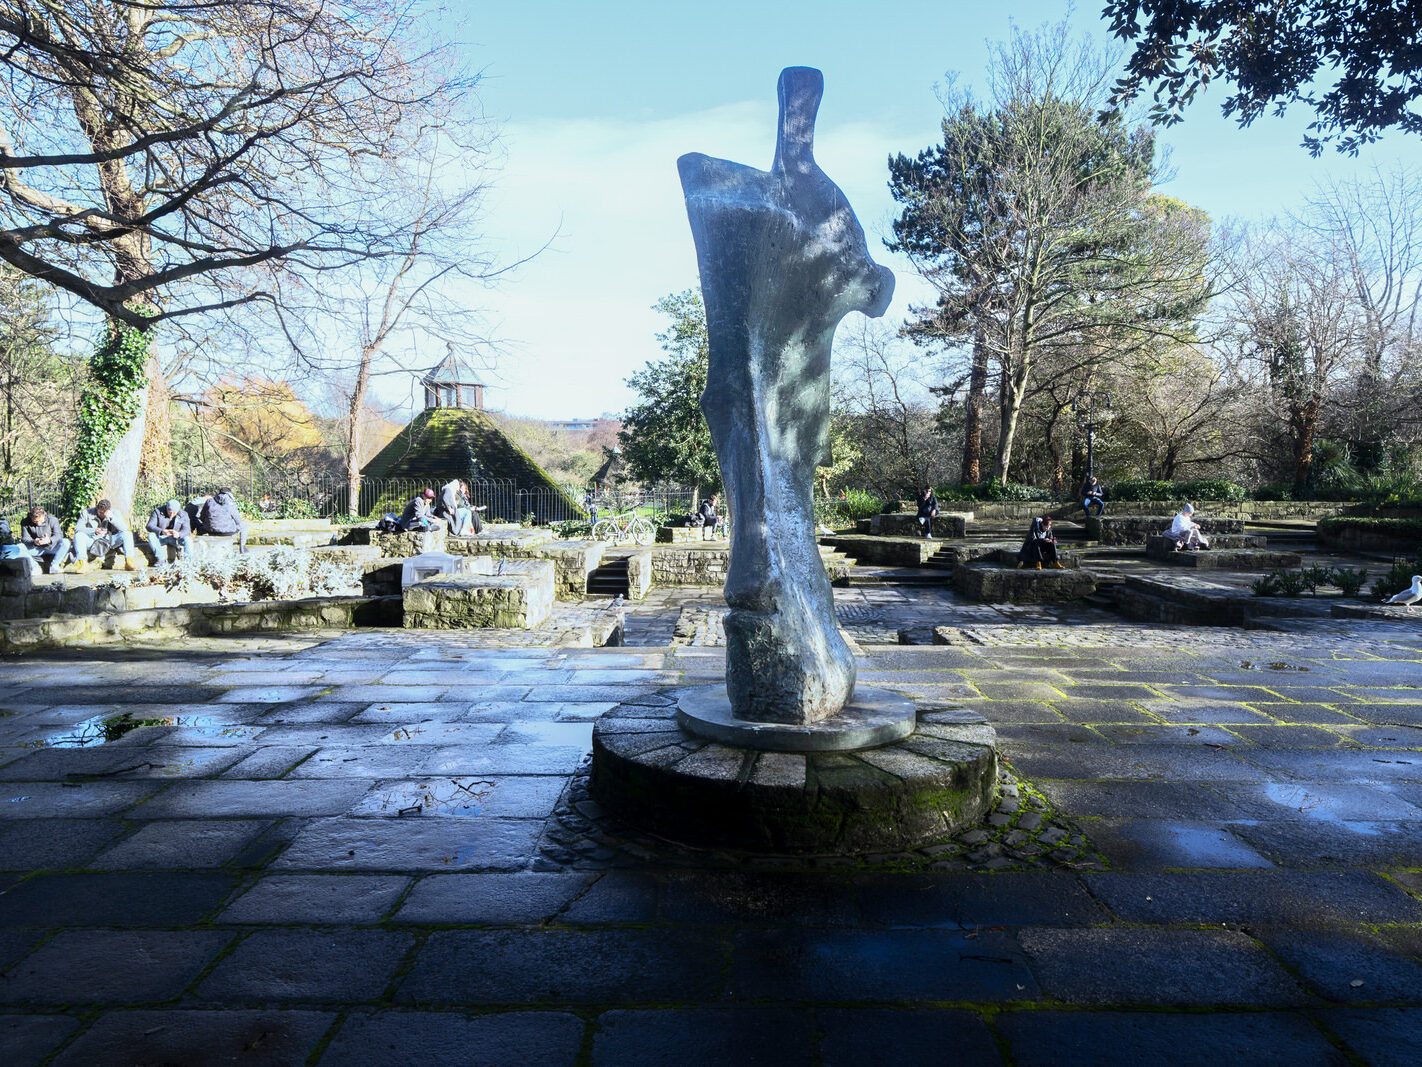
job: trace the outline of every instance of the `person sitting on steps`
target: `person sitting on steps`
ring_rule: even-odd
[[[1065,569],[1063,564],[1058,560],[1057,543],[1052,528],[1052,519],[1049,515],[1033,519],[1019,554],[1019,561],[1017,565],[1019,569],[1030,564],[1035,570],[1042,570],[1044,562],[1054,569]]]
[[[236,535],[239,553],[245,552],[246,524],[242,517],[234,495],[230,488],[220,488],[216,495],[205,501],[200,514],[198,532],[207,535],[228,537]]]
[[[405,531],[423,531],[437,525],[442,525],[442,521],[433,513],[434,491],[426,488],[408,502],[400,518],[401,529]]]
[[[146,525],[147,541],[157,564],[165,563],[167,559],[166,548],[171,546],[175,549],[178,559],[190,559],[193,555],[192,528],[187,514],[176,498],[154,508]]]
[[[932,520],[938,516],[939,510],[936,495],[930,486],[924,484],[919,491],[916,502],[917,506],[916,520],[920,527],[925,538],[932,540]]]
[[[1091,514],[1091,509],[1093,505],[1097,508],[1096,514],[1098,517],[1104,513],[1104,489],[1094,475],[1090,474],[1083,483],[1081,493],[1083,511],[1088,518]]]
[[[132,535],[121,517],[113,511],[111,503],[108,499],[102,499],[82,513],[75,532],[75,548],[76,562],[70,573],[85,573],[92,555],[102,561],[111,552],[117,549],[124,557],[124,570],[134,571],[145,565],[138,562]]]
[[[1174,541],[1177,549],[1183,551],[1208,549],[1209,543],[1198,524],[1193,518],[1195,509],[1187,502],[1183,506],[1180,512],[1176,514],[1164,536]]]
[[[718,509],[719,495],[714,493],[700,503],[698,510],[703,534],[702,540],[706,540],[715,538],[717,528],[725,526]]]
[[[33,506],[21,524],[21,544],[28,555],[46,564],[50,574],[59,571],[68,558],[71,542],[64,537],[59,521],[41,506]]]

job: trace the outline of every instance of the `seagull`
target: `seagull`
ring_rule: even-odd
[[[1385,600],[1385,604],[1400,604],[1410,608],[1415,603],[1422,601],[1422,575],[1413,575],[1411,587]]]

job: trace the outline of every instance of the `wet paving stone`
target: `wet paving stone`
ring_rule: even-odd
[[[236,877],[225,873],[144,873],[42,874],[28,879],[0,895],[0,926],[53,926],[178,927],[196,923],[217,909],[237,884]]]
[[[202,1001],[230,1003],[305,1002],[372,1002],[380,999],[414,940],[408,933],[376,930],[333,929],[329,930],[256,930],[243,939],[198,986],[193,997]]]
[[[727,992],[722,975],[725,947],[716,934],[677,930],[584,930],[545,929],[435,932],[429,936],[394,999],[431,1005],[549,1003],[581,1004],[696,1001],[722,1000]]]
[[[174,999],[190,985],[209,960],[232,939],[229,933],[213,930],[64,930],[27,958],[0,974],[0,1003],[63,1006],[78,1004],[139,1004]]]
[[[243,1067],[283,1067],[304,1062],[337,1017],[332,1013],[303,1011],[243,1010],[154,1010],[145,1011],[116,1011],[104,1014],[52,1062],[58,1067],[88,1067],[100,1063],[149,1064],[231,1064]]]
[[[815,1021],[812,1011],[756,1008],[697,1008],[607,1012],[598,1017],[591,1062],[608,1067],[629,1064],[671,1066],[692,1062],[723,1063],[793,1067],[816,1063],[813,1053]]]
[[[493,1065],[516,1064],[535,1060],[550,1067],[563,1067],[577,1062],[586,1025],[577,1015],[558,1012],[500,1012],[471,1016],[448,1012],[420,1011],[385,1011],[376,1013],[355,1012],[346,1018],[322,1055],[320,1064],[359,1067],[405,1067],[412,1063],[449,1064],[470,1062]]]
[[[224,923],[281,924],[328,924],[332,923],[371,924],[378,922],[390,911],[409,885],[410,879],[397,875],[270,875],[261,879],[220,913],[218,921]]]
[[[1127,1050],[1130,1060],[1145,1063],[1228,1063],[1322,1065],[1341,1067],[1349,1062],[1303,1013],[1242,1011],[1205,1015],[1174,1012],[1020,1011],[1001,1014],[995,1022],[1017,1064],[1080,1067],[1102,1064],[1106,1049]]]
[[[1339,1036],[1346,1046],[1366,1063],[1387,1067],[1402,1067],[1422,1061],[1422,1007],[1382,1007],[1373,1009],[1355,1008],[1323,1010],[1317,1013],[1321,1023]]]
[[[950,1048],[953,1061],[965,1064],[993,1064],[1001,1062],[993,1037],[981,1017],[970,1011],[947,1009],[820,1009],[815,1016],[821,1035],[819,1050],[823,1067],[852,1067],[881,1060],[888,1048],[904,1063],[940,1063]]]
[[[4,1049],[7,1062],[18,1067],[30,1067],[43,1061],[56,1046],[79,1027],[77,1020],[67,1015],[55,1014],[38,1014],[14,1015],[0,1014],[0,1048]]]

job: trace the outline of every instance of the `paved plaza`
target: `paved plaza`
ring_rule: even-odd
[[[616,704],[665,687],[717,679],[721,649],[669,643],[683,608],[712,609],[717,598],[663,593],[631,608],[625,649],[520,648],[489,634],[383,631],[212,639],[37,654],[0,660],[0,1041],[6,1064],[741,1064],[1243,1062],[1418,1064],[1422,1056],[1422,630],[1408,624],[1298,620],[1283,632],[1133,626],[1090,609],[963,606],[941,590],[838,590],[840,620],[861,649],[861,681],[914,695],[922,708],[969,707],[997,726],[1009,787],[987,825],[937,849],[844,860],[702,852],[619,828],[585,794],[591,723]],[[951,646],[891,646],[897,627],[951,624],[963,638]]]

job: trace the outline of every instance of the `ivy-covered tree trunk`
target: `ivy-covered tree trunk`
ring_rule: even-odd
[[[137,481],[147,489],[162,494],[173,493],[174,477],[171,441],[171,415],[170,408],[172,396],[161,362],[155,353],[151,352],[146,373],[148,385],[143,414],[141,418],[142,429]]]
[[[65,521],[76,521],[81,511],[99,498],[108,497],[117,513],[127,518],[131,511],[142,446],[148,382],[147,371],[151,354],[152,328],[139,329],[110,318],[102,340],[90,363],[90,381],[81,398],[79,408],[79,436],[62,480]]]

